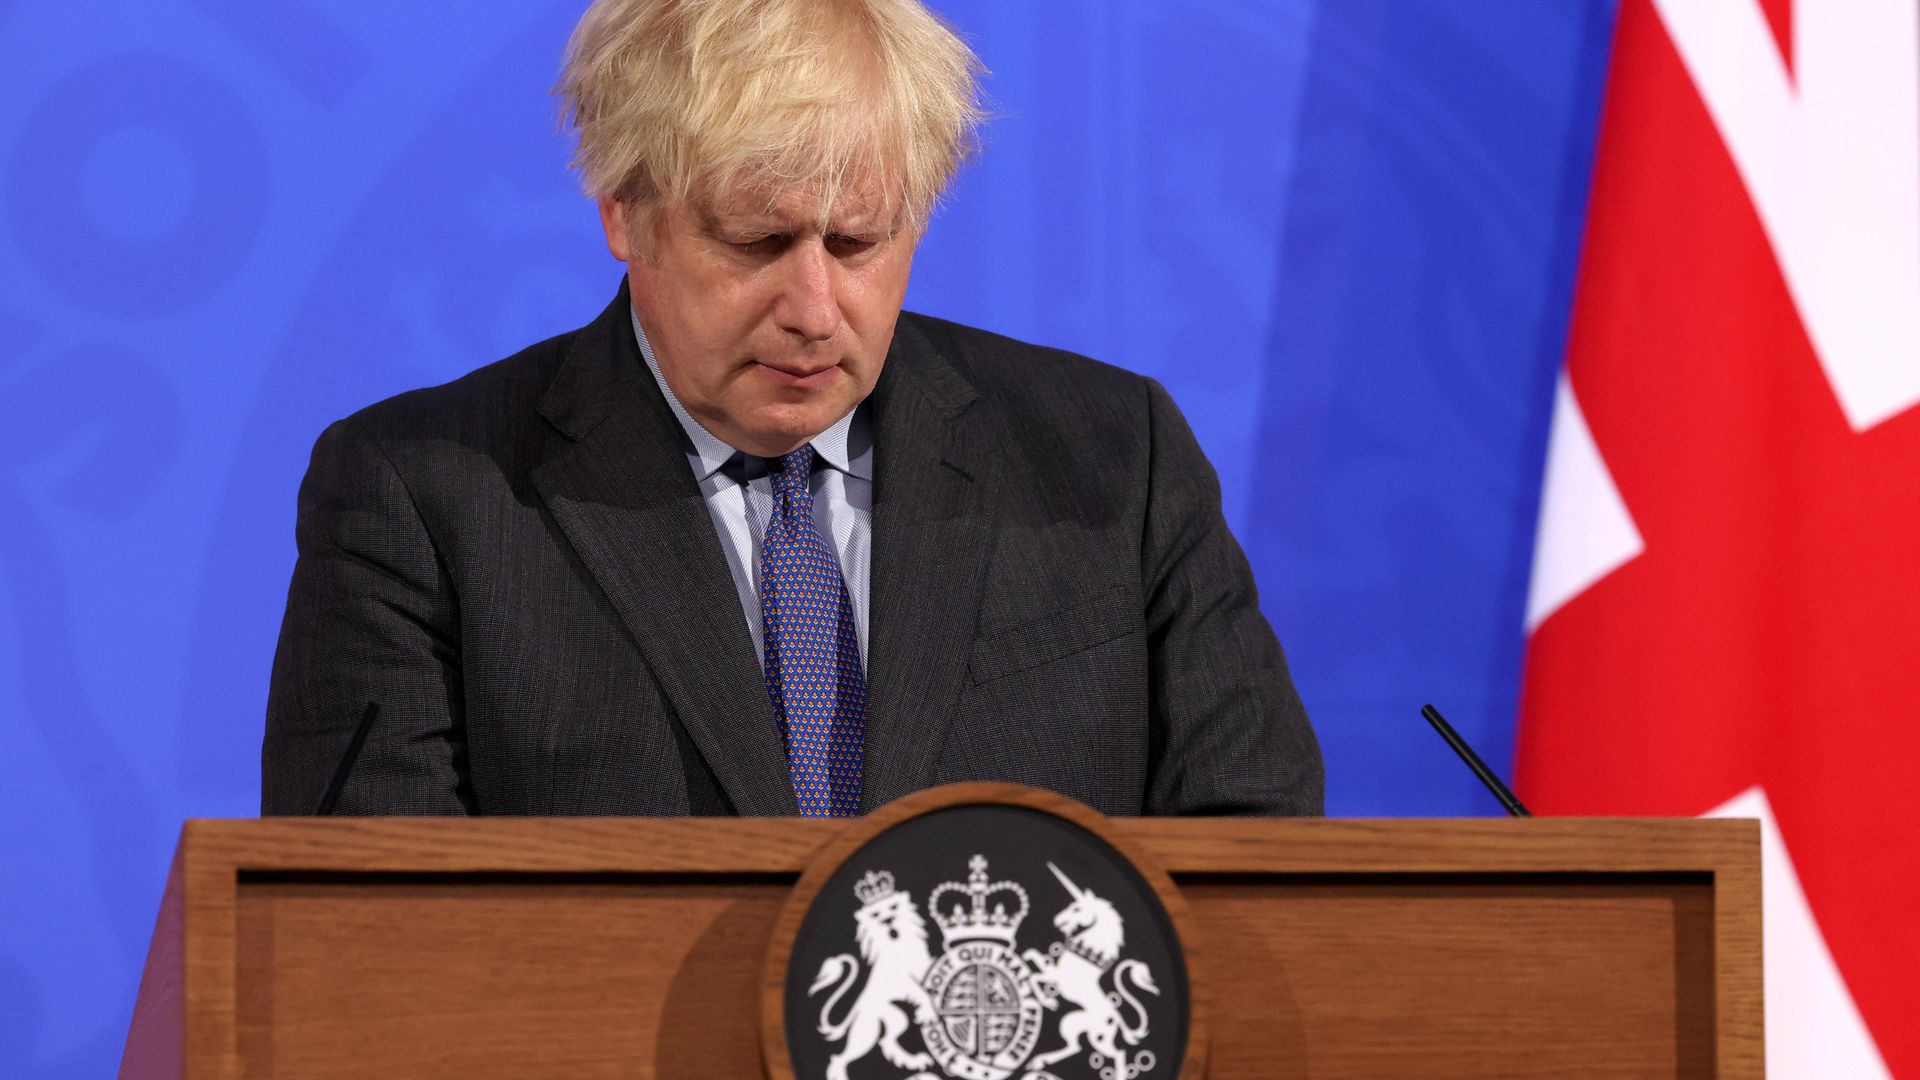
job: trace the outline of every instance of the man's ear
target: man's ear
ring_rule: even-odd
[[[609,251],[620,262],[630,264],[633,260],[632,209],[627,201],[611,197],[598,199],[598,207]]]

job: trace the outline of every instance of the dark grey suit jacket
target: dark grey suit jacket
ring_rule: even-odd
[[[624,289],[597,321],[443,386],[400,395],[333,425],[319,439],[300,494],[297,562],[274,666],[263,753],[263,812],[310,813],[370,700],[382,708],[336,811],[359,814],[796,814],[781,734],[719,542],[679,441],[684,437],[637,350]],[[871,402],[876,444],[864,809],[944,781],[1003,780],[1055,789],[1111,814],[1320,813],[1322,759],[1244,559],[1221,517],[1216,477],[1169,397],[1155,382],[1088,359],[905,313]]]

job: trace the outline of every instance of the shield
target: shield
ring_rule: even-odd
[[[934,1012],[921,1018],[920,1029],[928,1050],[946,1073],[961,1080],[1002,1080],[1019,1069],[1031,1055],[1041,1031],[1044,1008],[1034,987],[1032,970],[1023,958],[1005,945],[991,942],[971,942],[949,949],[929,970],[924,982]]]

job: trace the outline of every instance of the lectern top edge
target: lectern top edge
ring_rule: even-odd
[[[847,827],[845,822],[781,818],[595,819],[268,818],[191,820],[182,827],[182,853],[193,865],[226,865],[238,870],[389,873],[801,873]],[[1741,865],[1757,849],[1758,823],[1743,819],[1295,819],[1155,818],[1125,820],[1125,838],[1169,874],[1246,872],[1305,873],[1467,873],[1694,872]]]

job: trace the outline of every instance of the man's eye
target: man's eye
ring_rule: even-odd
[[[837,257],[843,257],[859,254],[875,247],[876,241],[871,239],[843,234],[830,234],[824,239],[828,250]]]
[[[757,255],[766,255],[777,254],[784,246],[786,237],[776,234],[761,235],[729,240],[728,245],[743,253]]]

